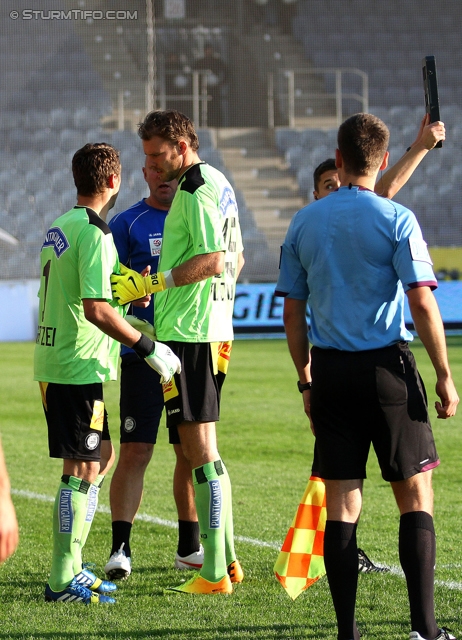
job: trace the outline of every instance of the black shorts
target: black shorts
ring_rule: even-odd
[[[120,443],[132,442],[149,443],[156,444],[157,435],[164,404],[160,375],[155,371],[142,359],[133,353],[122,355],[121,362],[120,408]]]
[[[219,421],[221,391],[226,375],[232,346],[232,342],[212,343],[188,343],[171,341],[166,343],[179,358],[181,362],[182,370],[180,374],[176,374],[170,383],[163,385],[164,396],[167,418],[167,427],[170,429],[184,422],[215,422]]]
[[[98,383],[79,385],[62,384],[39,382],[48,429],[49,455],[54,458],[83,460],[88,461],[100,461],[101,445],[101,440],[110,440],[107,415],[103,398],[103,385]]]
[[[160,375],[134,353],[127,353],[121,357],[120,413],[120,443],[127,443],[134,442],[156,444],[159,426],[164,406],[164,400],[162,386],[160,382]],[[180,444],[179,438],[176,428],[172,428],[169,432],[169,443],[174,444]]]
[[[323,479],[360,479],[366,477],[366,465],[371,442],[376,453],[383,477],[387,481],[399,481],[437,466],[439,461],[429,420],[425,388],[418,372],[414,358],[406,342],[381,349],[358,352],[346,352],[312,347],[311,371],[313,383],[311,394],[311,414],[316,434],[316,465]]]

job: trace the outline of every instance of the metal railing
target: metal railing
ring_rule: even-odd
[[[295,127],[297,120],[297,110],[303,109],[307,110],[311,109],[310,105],[321,105],[329,102],[333,103],[332,115],[336,118],[337,126],[343,121],[343,106],[346,99],[358,102],[361,111],[368,112],[369,104],[369,87],[368,74],[356,68],[338,68],[283,69],[276,74],[268,73],[268,89],[267,94],[268,124],[269,128],[274,128],[275,124],[276,100],[285,107],[278,110],[284,116],[289,127]],[[344,90],[349,83],[345,77],[349,75],[359,77],[361,86],[360,92]],[[334,91],[324,90],[324,86],[329,76],[333,77],[334,83]],[[284,87],[282,91],[276,88],[276,81],[279,86]],[[316,91],[317,85],[323,85]],[[323,115],[328,115],[325,110]]]
[[[186,107],[189,103],[192,108],[192,119],[200,127],[207,127],[208,102],[212,99],[208,92],[207,72],[192,71],[190,74],[191,78],[191,93],[179,93],[172,95],[165,93],[165,89],[161,88],[158,98],[158,108],[165,110],[169,102],[184,102]]]

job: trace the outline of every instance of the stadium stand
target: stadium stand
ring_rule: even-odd
[[[205,2],[196,2],[197,13],[189,12],[182,24],[162,17],[163,3],[156,1],[155,48],[160,95],[164,89],[166,61],[171,51],[180,51],[184,67],[192,69],[207,43],[212,44],[230,69],[223,113],[223,130],[241,130],[232,149],[219,129],[200,127],[201,157],[223,171],[234,184],[240,207],[247,259],[245,277],[250,280],[273,281],[277,273],[277,250],[293,212],[311,199],[313,167],[334,153],[336,132],[332,98],[305,100],[297,113],[303,115],[292,129],[287,126],[287,70],[300,67],[355,67],[369,74],[369,110],[389,124],[391,162],[395,162],[414,138],[424,108],[420,63],[423,55],[434,54],[437,58],[442,119],[446,122],[447,138],[443,148],[431,152],[396,199],[416,210],[429,245],[462,246],[461,211],[458,195],[462,172],[462,101],[460,36],[455,28],[462,19],[462,6],[458,0],[443,0],[444,10],[435,11],[429,0],[392,0],[385,4],[356,0],[326,0],[298,0],[290,28],[275,21],[266,22],[250,10],[253,0],[222,1],[207,12]],[[138,20],[59,20],[5,20],[0,23],[0,51],[3,67],[0,77],[0,140],[3,152],[0,158],[0,226],[21,241],[16,247],[1,243],[2,277],[15,278],[36,275],[30,258],[38,253],[44,228],[54,217],[72,205],[74,196],[69,163],[74,151],[90,139],[111,141],[121,152],[124,176],[116,211],[137,201],[145,192],[141,171],[142,157],[135,127],[145,110],[145,83],[147,72],[145,9],[137,4]],[[318,73],[310,83],[295,87],[297,101],[308,92],[333,92],[333,75]],[[268,72],[275,77],[274,129],[268,129]],[[117,105],[123,92],[126,130],[117,131]],[[26,0],[3,0],[4,11],[30,9]],[[49,0],[47,10],[76,9],[71,1]],[[358,103],[348,99],[343,102],[343,117],[358,109]],[[128,9],[125,2],[113,0],[111,9]],[[93,9],[105,9],[106,2],[94,0]],[[192,104],[185,101],[185,111],[191,116]],[[353,79],[348,91],[360,91]],[[330,122],[320,120],[316,115],[330,116]]]

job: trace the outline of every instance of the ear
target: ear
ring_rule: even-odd
[[[107,183],[108,189],[114,189],[117,183],[117,179],[121,177],[116,174],[110,174],[110,175],[107,180]]]
[[[180,140],[178,143],[179,151],[180,149],[180,154],[184,155],[186,153],[187,149],[187,144],[185,140]]]
[[[389,156],[389,152],[387,151],[384,156],[382,163],[379,170],[383,170],[387,168],[388,164]]]
[[[318,200],[318,194],[317,190],[314,190],[313,192],[314,200]]]
[[[335,154],[335,158],[336,166],[338,169],[342,167],[343,165],[343,159],[339,150],[340,149],[336,149]]]

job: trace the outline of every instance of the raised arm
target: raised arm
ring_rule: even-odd
[[[375,186],[375,192],[379,195],[384,197],[391,198],[405,185],[417,167],[430,150],[434,148],[438,141],[445,139],[445,128],[444,123],[439,121],[432,123],[429,122],[430,117],[427,113],[422,120],[416,140],[412,143],[410,147],[395,165],[394,165],[384,174],[379,179]]]

